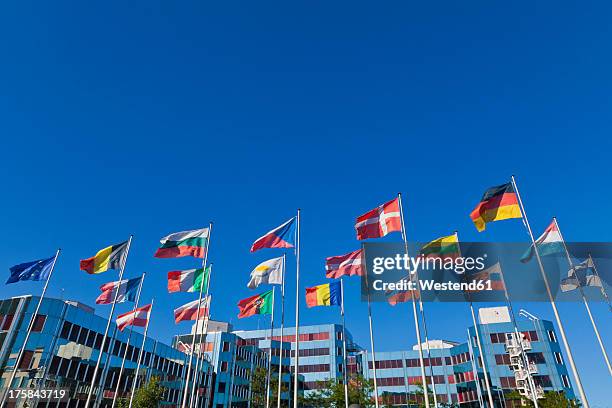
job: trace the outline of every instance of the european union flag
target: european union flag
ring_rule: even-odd
[[[6,284],[14,283],[20,281],[31,280],[35,281],[46,280],[51,270],[55,256],[54,256],[47,259],[37,260],[16,265],[10,268],[10,276],[7,281]]]

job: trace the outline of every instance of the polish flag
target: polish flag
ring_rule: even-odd
[[[386,236],[389,232],[401,231],[401,222],[399,204],[399,199],[396,198],[358,217],[356,221],[355,228],[357,232],[357,239],[360,240],[372,238],[380,238]]]
[[[152,308],[152,304],[149,304],[131,311],[125,313],[118,316],[116,321],[117,327],[122,332],[124,328],[131,325],[134,326],[145,327],[149,319],[150,313]]]
[[[326,258],[326,277],[332,279],[337,279],[343,276],[361,276],[365,275],[364,267],[362,262],[363,250],[360,249],[344,255],[330,257]]]

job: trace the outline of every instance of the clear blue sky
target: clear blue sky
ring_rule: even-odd
[[[459,229],[462,240],[527,240],[520,220],[496,223],[479,235],[467,216],[485,189],[516,173],[534,229],[539,233],[556,214],[567,238],[576,241],[610,241],[609,203],[611,107],[610,5],[605,2],[521,2],[511,4],[439,2],[216,2],[109,2],[94,5],[76,1],[46,3],[23,1],[2,4],[0,11],[0,115],[2,196],[0,270],[23,261],[49,256],[60,245],[64,250],[49,292],[92,304],[102,283],[116,279],[115,272],[90,277],[78,269],[78,261],[105,246],[135,236],[126,275],[149,272],[142,298],[156,297],[151,334],[164,341],[190,326],[172,324],[172,309],[194,298],[192,294],[166,294],[166,271],[197,265],[194,259],[160,260],[152,258],[159,238],[171,232],[205,226],[209,220],[215,221],[210,254],[215,267],[212,283],[214,318],[231,320],[240,329],[256,328],[257,318],[236,322],[236,301],[253,293],[245,287],[251,268],[279,251],[248,252],[253,240],[303,208],[303,285],[324,283],[323,259],[355,249],[354,217],[403,191],[409,239],[427,240]],[[606,407],[610,381],[582,306],[565,303],[560,306],[592,406]],[[409,306],[374,305],[379,350],[409,348],[415,341]],[[455,304],[427,305],[430,337],[464,341],[469,309]],[[360,344],[368,346],[366,307],[358,300],[359,280],[348,283],[347,325]],[[337,309],[303,310],[302,325],[339,321]],[[601,305],[592,306],[608,348],[612,348],[609,312]],[[1,288],[3,296],[39,292],[42,284],[21,283]],[[543,318],[553,319],[549,305],[520,305]],[[287,315],[292,317],[293,307],[288,301]],[[293,279],[286,288],[293,295]]]

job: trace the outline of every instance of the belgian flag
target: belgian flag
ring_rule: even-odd
[[[523,218],[519,206],[517,196],[512,183],[508,183],[502,185],[489,188],[484,194],[480,202],[471,213],[470,216],[476,227],[479,232],[485,231],[486,223],[501,220],[515,218]]]
[[[125,262],[127,256],[128,240],[119,244],[109,246],[97,252],[95,256],[80,261],[80,269],[90,274],[95,274],[107,271],[107,270],[112,269],[118,270]]]

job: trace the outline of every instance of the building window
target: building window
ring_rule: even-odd
[[[564,365],[563,360],[561,353],[557,352],[554,352],[554,355],[556,363],[560,365]]]
[[[4,321],[2,323],[1,330],[8,330],[10,327],[13,320],[14,315],[10,314],[4,317]]]
[[[46,320],[46,316],[38,314],[35,318],[34,321],[32,328],[32,332],[42,332]]]
[[[25,350],[23,354],[20,362],[18,368],[21,369],[29,369],[31,364],[33,355],[33,351]]]
[[[221,393],[225,393],[226,389],[226,383],[224,382],[220,382],[218,386],[218,392]]]
[[[228,369],[228,362],[224,361],[222,362],[221,363],[221,372],[226,372]]]
[[[556,343],[557,341],[556,336],[553,330],[548,330],[548,336],[550,341]]]
[[[225,342],[224,340],[223,345],[222,351],[224,352],[228,352],[230,349],[230,343],[226,341]]]
[[[567,375],[561,375],[562,382],[564,387],[566,388],[570,388],[571,387],[569,379]]]

